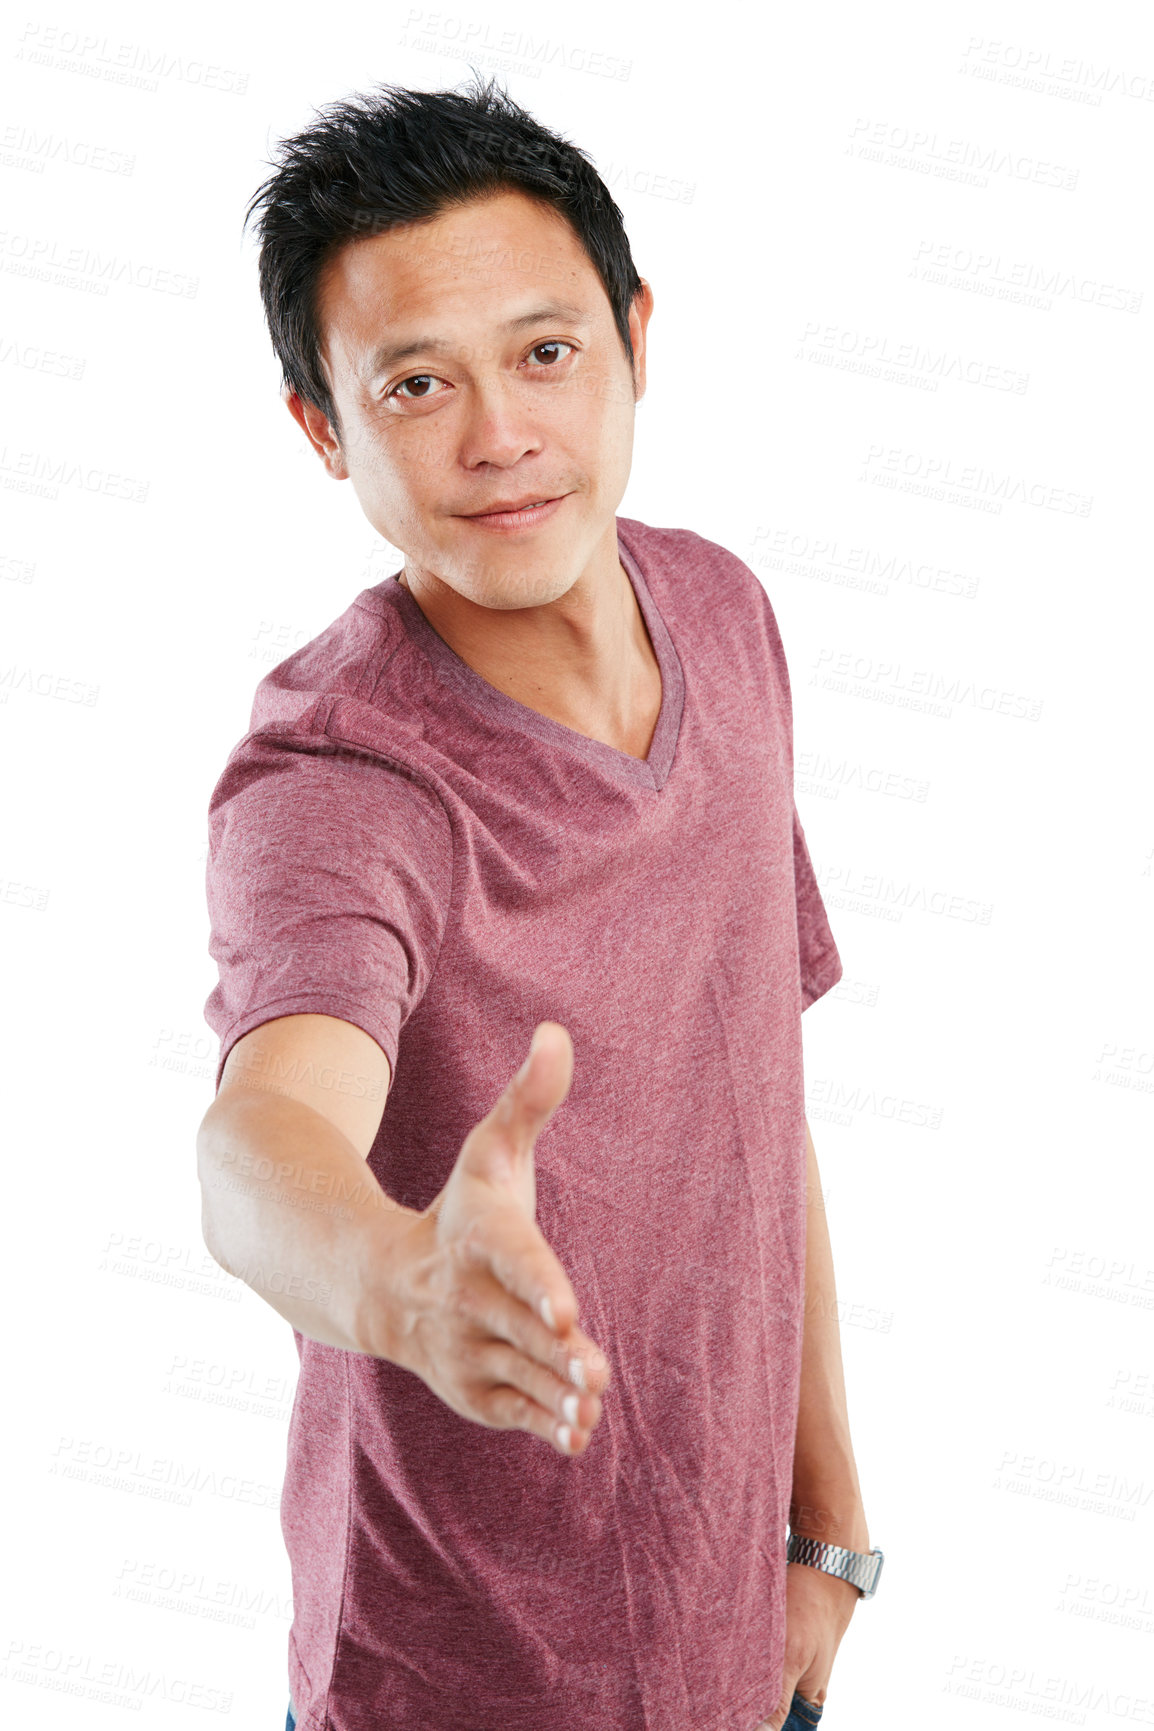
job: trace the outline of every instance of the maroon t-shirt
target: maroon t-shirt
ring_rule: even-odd
[[[257,686],[250,731],[231,753],[212,798],[207,882],[218,983],[205,1007],[224,1059],[237,1038],[271,1018],[317,1011],[358,1024],[384,1048],[394,1076],[369,1164],[387,1194],[420,1210],[443,1188],[465,1138],[521,1063],[537,1021],[562,1022],[576,1049],[572,1091],[536,1144],[537,1222],[575,1285],[583,1328],[608,1353],[614,1375],[586,1453],[567,1458],[531,1434],[483,1427],[456,1414],[406,1369],[295,1335],[301,1362],[281,1509],[294,1586],[288,1681],[302,1731],[750,1731],[777,1707],[782,1682],[786,1542],[803,1328],[805,1156],[801,1013],[842,975],[794,802],[790,682],[774,614],[759,580],[736,556],[696,534],[618,518],[619,549],[661,668],[664,702],[646,761],[591,739],[499,692],[447,647],[395,576],[363,591],[333,624]]]

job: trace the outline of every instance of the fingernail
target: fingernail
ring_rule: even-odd
[[[549,1296],[546,1294],[541,1296],[539,1303],[540,1313],[545,1323],[551,1330],[555,1330],[556,1326],[555,1317]]]
[[[568,1450],[571,1442],[571,1427],[567,1424],[563,1424],[557,1428],[557,1439],[560,1445],[563,1449]]]
[[[568,1379],[582,1389],[586,1388],[586,1381],[583,1360],[579,1357],[571,1357],[568,1362]]]
[[[579,1396],[575,1394],[568,1394],[563,1398],[562,1407],[564,1416],[570,1425],[576,1425],[578,1418],[578,1410]]]

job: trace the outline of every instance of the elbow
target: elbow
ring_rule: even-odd
[[[198,1128],[196,1140],[197,1174],[201,1191],[201,1235],[208,1253],[224,1271],[235,1278],[235,1270],[230,1266],[222,1246],[219,1231],[219,1192],[226,1181],[219,1161],[212,1106]]]

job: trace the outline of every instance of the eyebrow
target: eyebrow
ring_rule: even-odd
[[[451,341],[435,337],[417,337],[406,342],[382,345],[373,352],[369,364],[369,377],[374,379],[394,366],[423,354],[440,355],[452,353],[455,346]],[[505,322],[500,328],[503,332],[514,334],[523,329],[559,318],[571,322],[587,323],[587,314],[585,310],[569,303],[549,302]]]

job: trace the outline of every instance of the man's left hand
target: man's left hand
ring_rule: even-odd
[[[776,1713],[759,1727],[757,1731],[780,1731],[788,1716],[795,1689],[815,1705],[824,1705],[834,1657],[861,1595],[857,1586],[805,1564],[790,1562],[786,1568],[786,1639],[782,1694]]]

